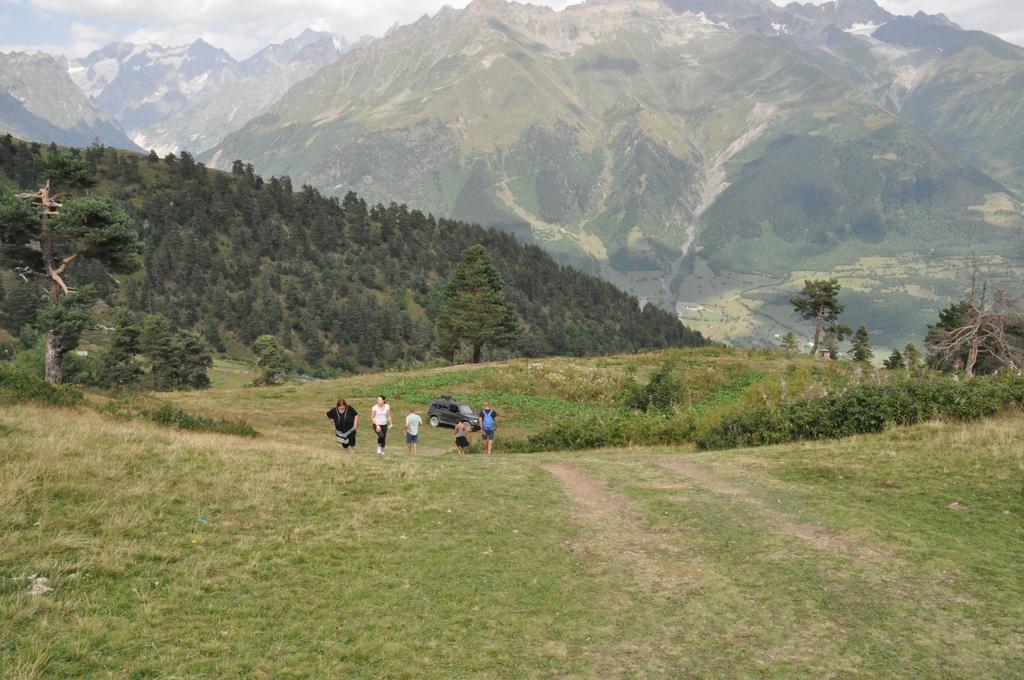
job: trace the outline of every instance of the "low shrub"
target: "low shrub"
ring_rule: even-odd
[[[622,412],[613,412],[609,415],[591,416],[566,421],[523,439],[505,441],[503,449],[524,453],[563,450],[576,450],[644,445],[669,445],[686,443],[691,440],[695,429],[692,419],[675,416],[642,414]]]
[[[0,403],[6,404],[29,403],[29,402],[61,407],[79,406],[85,402],[82,392],[76,388],[64,385],[55,386],[32,374],[9,367],[0,367]]]
[[[165,402],[141,403],[134,400],[124,398],[108,402],[101,410],[107,414],[124,419],[142,418],[163,426],[184,430],[206,432],[254,438],[260,435],[247,421],[215,418],[195,415]]]
[[[887,384],[856,384],[822,397],[743,408],[716,419],[700,427],[695,439],[699,448],[716,449],[777,444],[791,441],[836,438],[883,431],[889,427],[916,424],[930,419],[973,420],[992,416],[1011,408],[1024,408],[1024,378],[1009,376],[992,376],[961,382],[945,377],[906,378]]]
[[[656,411],[669,413],[680,399],[682,392],[682,387],[673,376],[674,363],[670,360],[664,362],[651,376],[646,386],[642,386],[631,377],[627,379],[621,390],[623,395],[623,405],[627,408],[647,412]]]

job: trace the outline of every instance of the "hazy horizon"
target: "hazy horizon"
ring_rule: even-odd
[[[308,28],[330,32],[353,42],[366,35],[379,36],[394,24],[407,24],[426,14],[432,15],[446,5],[463,8],[470,0],[311,0],[298,4],[281,0],[264,0],[254,16],[252,4],[229,0],[186,0],[174,3],[152,3],[139,0],[75,0],[0,0],[0,51],[44,52],[76,59],[113,42],[156,43],[166,46],[186,45],[200,38],[225,50],[236,59],[244,59],[268,44],[280,42]],[[944,13],[965,28],[987,31],[1017,44],[1024,45],[1024,4],[1017,0],[878,0],[878,4],[897,14],[912,14],[922,10],[930,14]],[[532,0],[531,4],[545,5],[558,9],[577,3],[571,0]],[[788,4],[783,0],[775,0],[779,5]]]

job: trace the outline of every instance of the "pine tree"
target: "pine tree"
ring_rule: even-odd
[[[280,344],[274,335],[262,335],[255,340],[254,347],[257,359],[257,367],[260,371],[260,375],[254,380],[254,385],[275,385],[284,382],[289,371],[293,370],[293,363],[286,351]]]
[[[861,325],[854,335],[852,343],[852,354],[855,361],[860,362],[869,362],[874,356],[873,351],[870,345],[870,336],[867,326]]]
[[[24,282],[20,282],[10,288],[0,306],[0,325],[15,334],[19,333],[23,327],[33,325],[39,313],[45,304],[39,290],[33,285]]]
[[[782,338],[781,346],[786,352],[790,353],[797,352],[799,348],[798,342],[793,331],[788,331]]]
[[[142,367],[136,362],[135,357],[139,352],[139,339],[141,331],[134,316],[130,311],[124,309],[115,311],[113,320],[114,326],[112,333],[110,346],[102,357],[99,370],[99,379],[103,384],[111,386],[125,386],[137,383],[143,373]]]
[[[840,351],[839,345],[840,339],[839,335],[830,329],[825,335],[824,345],[828,352],[830,361],[835,361],[839,359]]]
[[[149,364],[149,371],[147,375],[147,381],[151,387],[158,390],[171,389],[176,383],[178,353],[175,346],[175,339],[170,319],[160,314],[154,314],[145,319],[139,340],[140,353],[146,358]]]
[[[976,272],[971,275],[969,291],[964,300],[939,312],[939,323],[930,326],[925,343],[929,353],[929,364],[942,370],[953,371],[963,370],[965,378],[969,380],[975,375],[993,373],[1002,369],[1019,370],[1024,364],[1024,312],[1020,301],[1003,289],[993,289],[986,283],[978,280]]]
[[[921,355],[918,349],[914,343],[908,343],[905,348],[903,355],[906,368],[912,371],[918,371],[921,366]]]
[[[828,332],[832,334],[837,343],[850,333],[850,329],[839,324],[838,320],[845,307],[837,301],[841,286],[836,278],[828,280],[806,280],[803,290],[796,296],[791,299],[791,303],[801,318],[815,321],[814,339],[811,353],[816,356],[822,339],[822,334]]]
[[[52,378],[53,365],[51,351],[54,346],[62,349],[59,354],[59,380],[49,380],[57,385],[63,380],[63,354],[78,346],[83,332],[92,322],[91,306],[96,302],[95,288],[91,286],[85,286],[78,290],[71,291],[50,302],[40,313],[36,324],[47,331],[47,343],[45,357],[46,378]]]
[[[898,370],[904,368],[904,360],[903,356],[898,349],[893,349],[892,353],[889,358],[884,361],[883,364],[884,368],[890,370]]]
[[[446,354],[452,357],[464,341],[472,347],[472,363],[480,363],[483,345],[488,344],[507,346],[514,342],[519,330],[519,322],[515,310],[506,298],[502,278],[495,268],[487,251],[482,245],[475,245],[466,250],[450,278],[445,289],[445,296],[437,324],[440,345]]]
[[[210,387],[210,380],[207,371],[213,364],[212,359],[211,348],[203,335],[193,331],[182,331],[175,335],[173,347],[177,356],[177,370],[174,375],[174,387],[196,389],[204,389]]]
[[[92,185],[96,180],[88,173],[86,162],[72,153],[51,152],[40,163],[47,183],[35,193],[15,195],[10,192],[0,192],[0,240],[3,258],[14,265],[44,277],[49,287],[51,304],[45,316],[47,339],[45,358],[45,378],[53,384],[62,383],[64,355],[77,345],[79,333],[67,332],[85,316],[85,311],[73,309],[74,303],[85,304],[90,295],[73,295],[64,279],[70,266],[80,258],[91,259],[113,272],[131,272],[138,266],[139,239],[128,214],[108,200],[92,196],[56,200],[51,192],[57,188],[78,189]]]
[[[204,317],[202,325],[203,333],[211,347],[217,352],[222,353],[226,351],[226,346],[224,345],[217,319],[212,315],[208,315]]]

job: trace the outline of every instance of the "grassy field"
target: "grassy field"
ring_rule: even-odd
[[[249,389],[245,366],[220,365],[211,391],[162,397],[203,415],[247,418],[262,434],[255,439],[174,431],[141,421],[121,421],[85,408],[63,411],[33,405],[0,409],[0,677],[617,677],[1014,677],[1024,663],[1024,420],[1007,418],[969,425],[933,424],[845,441],[703,454],[681,448],[459,457],[447,454],[451,430],[427,431],[422,456],[407,456],[396,438],[392,456],[377,458],[365,436],[356,454],[339,451],[323,413],[338,395],[360,400],[385,390],[401,408],[439,390],[492,398],[508,418],[506,434],[525,433],[581,408],[603,408],[599,382],[651,371],[661,356],[548,363],[544,375],[529,363],[380,375],[270,389]],[[713,370],[694,398],[720,398],[732,370],[771,372],[781,360],[755,354],[693,353],[680,369],[695,377]],[[519,403],[503,404],[514,382],[533,376]]]
[[[745,346],[778,346],[782,335],[791,330],[803,341],[809,341],[812,327],[795,316],[789,299],[800,290],[807,279],[836,278],[843,284],[840,300],[847,306],[843,321],[854,328],[865,323],[870,329],[878,355],[885,356],[894,348],[902,349],[908,342],[921,343],[929,325],[936,322],[939,311],[964,295],[967,289],[965,279],[974,266],[989,281],[1013,290],[1020,290],[1024,269],[1007,258],[996,256],[916,257],[908,254],[897,257],[854,257],[847,263],[812,261],[805,263],[810,268],[781,274],[722,271],[714,272],[698,257],[690,275],[681,280],[676,302],[692,305],[683,314],[684,323],[714,339]],[[652,290],[635,286],[627,290],[642,295],[656,296]]]

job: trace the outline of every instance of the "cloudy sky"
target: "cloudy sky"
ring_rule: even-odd
[[[445,4],[463,7],[469,0],[282,0],[0,0],[0,51],[43,51],[77,57],[113,41],[157,42],[166,46],[188,43],[199,37],[230,52],[235,58],[244,58],[268,43],[281,41],[308,27],[331,31],[352,40],[364,35],[379,35],[394,23],[407,23],[427,13],[434,13]],[[929,13],[944,12],[964,27],[985,30],[1024,46],[1024,0],[876,0],[891,11],[903,14],[923,10]],[[576,0],[530,0],[560,9]]]

